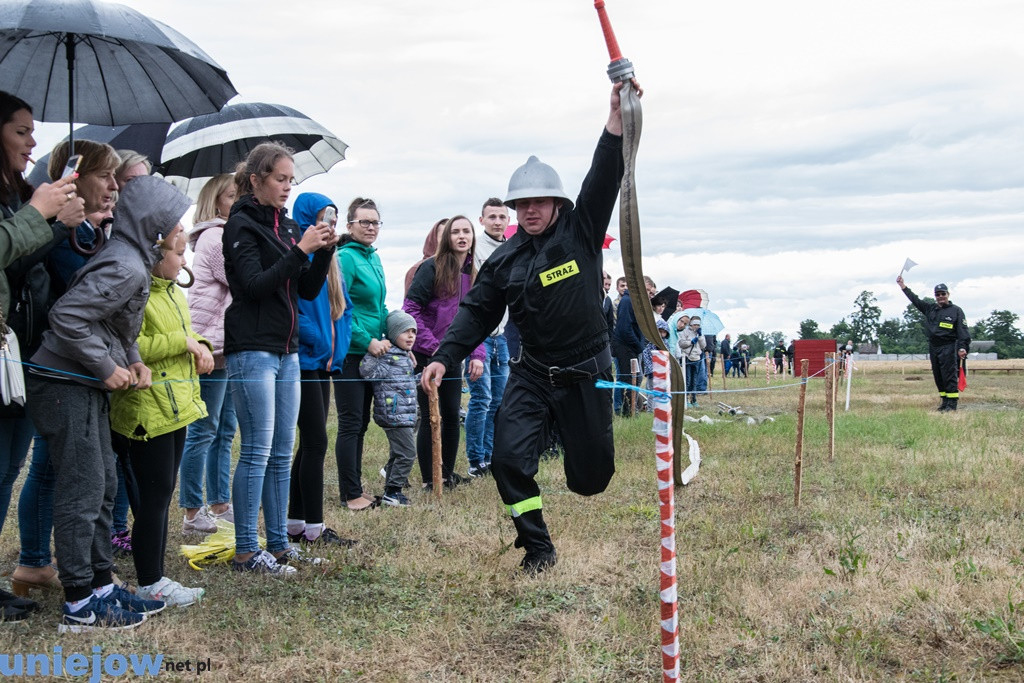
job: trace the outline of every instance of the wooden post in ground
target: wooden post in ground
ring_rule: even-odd
[[[428,395],[429,401],[429,415],[431,430],[432,444],[433,497],[439,501],[442,496],[443,482],[441,448],[441,429],[437,388],[432,388]]]
[[[802,469],[804,420],[807,380],[809,359],[802,359],[801,364],[801,384],[797,415],[796,449],[795,462],[795,481],[794,498],[795,506],[799,507],[800,503],[802,480]]]
[[[708,379],[707,381],[706,394],[710,402],[712,393],[711,385],[710,362],[710,357],[707,355],[705,355],[705,367],[707,374]]]
[[[826,417],[828,425],[828,453],[830,462],[834,460],[835,448],[835,407],[833,398],[835,382],[835,353],[825,353],[825,361],[826,365],[825,374],[825,397]]]

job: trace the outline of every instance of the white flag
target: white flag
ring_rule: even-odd
[[[909,258],[907,258],[903,267],[903,271],[908,271],[918,264]]]

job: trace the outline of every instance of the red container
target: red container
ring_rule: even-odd
[[[824,340],[794,340],[794,374],[800,377],[801,361],[805,358],[809,360],[808,377],[823,377],[823,371],[825,367],[825,354],[836,352],[837,348],[836,340],[832,339]]]

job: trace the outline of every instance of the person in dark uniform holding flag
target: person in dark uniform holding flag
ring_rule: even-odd
[[[929,351],[934,379],[942,400],[938,410],[943,412],[956,410],[959,396],[958,381],[958,360],[966,357],[971,341],[964,313],[960,308],[949,301],[949,291],[947,285],[940,283],[934,287],[935,303],[922,301],[904,282],[901,275],[896,281],[914,306],[925,315],[925,326],[929,341]]]
[[[566,194],[556,171],[533,156],[511,176],[505,204],[516,211],[520,229],[486,260],[438,349],[421,375],[425,391],[433,391],[447,372],[457,377],[461,361],[498,325],[506,309],[521,335],[521,351],[511,362],[511,373],[495,423],[492,471],[499,492],[517,530],[516,546],[525,548],[522,570],[534,574],[556,564],[556,553],[543,518],[540,490],[535,480],[539,461],[555,422],[562,437],[567,487],[576,493],[589,496],[604,491],[614,472],[611,392],[595,388],[595,380],[612,380],[608,327],[602,311],[602,247],[624,171],[620,101],[621,82],[612,87],[609,117],[575,204]]]

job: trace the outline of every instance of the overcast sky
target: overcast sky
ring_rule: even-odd
[[[1024,3],[1014,0],[892,0],[682,3],[675,0],[606,0],[621,47],[646,90],[637,175],[645,270],[660,286],[704,289],[729,331],[776,330],[795,336],[800,320],[812,317],[825,329],[852,311],[854,298],[864,289],[875,292],[885,318],[901,315],[907,303],[893,281],[907,256],[921,264],[905,277],[921,295],[943,280],[972,322],[1002,308],[1024,316],[1024,41]],[[374,197],[386,222],[378,245],[388,278],[388,307],[400,306],[403,273],[420,255],[423,238],[436,218],[461,213],[477,218],[484,198],[504,195],[510,173],[533,153],[557,169],[569,194],[575,196],[608,111],[607,55],[591,0],[432,0],[346,0],[243,3],[139,0],[129,4],[189,36],[227,70],[242,100],[289,104],[317,120],[349,144],[348,159],[292,191],[322,191],[343,207],[356,195]],[[614,277],[623,274],[617,241],[607,253],[606,268]],[[48,149],[66,130],[48,123],[39,142]],[[608,231],[618,237],[617,212]]]

